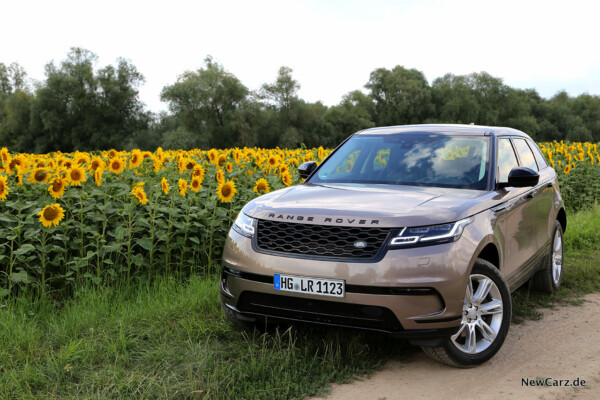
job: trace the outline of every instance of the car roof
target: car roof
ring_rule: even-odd
[[[512,128],[474,125],[451,124],[421,124],[417,125],[408,125],[381,127],[377,127],[363,130],[358,132],[359,135],[376,135],[422,133],[430,133],[444,135],[458,135],[481,136],[502,136],[506,135],[519,136],[529,138],[529,136],[521,131]]]

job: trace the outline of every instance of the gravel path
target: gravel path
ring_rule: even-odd
[[[332,393],[325,399],[333,400],[457,399],[465,400],[472,399],[533,399],[552,400],[563,399],[592,400],[600,399],[600,292],[583,297],[587,301],[581,306],[568,306],[543,310],[544,316],[541,321],[527,321],[519,325],[512,325],[502,348],[490,362],[473,369],[458,369],[444,366],[428,359],[422,352],[418,352],[408,362],[391,361],[381,370],[369,378],[344,385],[332,385]],[[529,387],[522,384],[524,378],[550,378],[558,380],[573,380],[577,378],[586,380],[586,387]]]

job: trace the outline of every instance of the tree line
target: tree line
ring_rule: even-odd
[[[585,94],[573,98],[562,90],[549,99],[542,98],[534,89],[517,89],[505,85],[502,80],[485,72],[462,75],[447,74],[429,83],[421,71],[400,66],[391,69],[379,68],[371,72],[363,90],[355,90],[344,95],[340,103],[329,107],[319,102],[309,103],[298,96],[300,85],[293,77],[291,68],[281,67],[273,81],[262,85],[258,90],[249,90],[239,79],[209,56],[197,71],[186,71],[173,83],[164,87],[160,99],[167,103],[169,111],[156,114],[148,111],[140,100],[138,90],[145,78],[130,61],[119,58],[115,64],[96,69],[97,55],[87,50],[74,47],[63,62],[46,64],[44,81],[29,84],[25,70],[20,65],[0,63],[0,146],[23,152],[82,151],[138,148],[152,150],[160,146],[166,149],[221,148],[248,146],[272,147],[335,146],[352,133],[368,127],[424,123],[468,123],[513,127],[524,131],[537,140],[600,141],[600,96]]]

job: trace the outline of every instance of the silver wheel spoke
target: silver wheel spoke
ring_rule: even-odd
[[[455,342],[458,337],[460,337],[461,333],[466,329],[464,328],[468,325],[466,323],[462,323],[457,333],[451,336],[451,339]]]
[[[503,311],[502,301],[497,299],[493,299],[492,301],[482,304],[480,308],[482,316],[483,315],[489,315],[496,314],[504,312]]]
[[[482,335],[483,339],[484,339],[491,343],[495,338],[497,334],[497,332],[492,329],[486,322],[481,319],[479,319],[477,325],[478,328]]]
[[[477,347],[477,340],[476,336],[475,325],[473,324],[469,324],[466,331],[465,343],[466,349],[468,353],[476,353]]]
[[[467,295],[465,299],[465,302],[469,301],[469,302],[473,301],[473,291],[472,280],[470,279],[468,280],[467,291]]]
[[[557,233],[555,240],[555,253],[559,252],[561,250],[562,244],[562,240],[561,236]]]
[[[493,284],[493,282],[489,279],[484,279],[479,282],[479,285],[474,295],[473,296],[473,302],[479,303],[483,301],[487,296]]]

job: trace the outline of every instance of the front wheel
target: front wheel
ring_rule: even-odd
[[[506,283],[494,265],[482,259],[477,259],[468,280],[463,303],[463,313],[460,327],[442,346],[434,347],[423,347],[424,352],[432,359],[451,366],[466,368],[477,366],[491,359],[501,347],[509,330],[511,315],[511,297]]]

